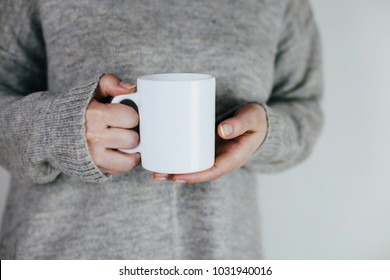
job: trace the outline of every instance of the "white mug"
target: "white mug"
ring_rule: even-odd
[[[145,169],[159,173],[176,174],[199,172],[210,168],[214,165],[215,147],[215,77],[206,74],[184,73],[171,73],[144,76],[137,79],[137,92],[114,97],[111,103],[119,103],[124,100],[131,100],[137,105],[139,114],[140,132],[140,143],[136,148],[128,150],[120,150],[126,153],[140,153],[142,165]]]

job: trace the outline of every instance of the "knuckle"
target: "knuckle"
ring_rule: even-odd
[[[266,114],[264,108],[260,105],[256,103],[253,103],[251,107],[251,123],[253,127],[253,128],[257,128],[261,123],[264,117],[265,118],[266,118]]]
[[[106,73],[108,74],[103,75],[100,80],[99,83],[98,89],[99,91],[104,93],[109,91],[109,90],[118,80],[118,78],[114,75],[110,73]]]
[[[98,143],[98,142],[97,138],[96,138],[88,132],[86,132],[87,143],[90,148],[91,148],[95,147]]]
[[[88,106],[86,112],[86,118],[89,119],[87,118],[92,118],[94,116],[95,112],[96,111],[98,106],[99,106],[98,102],[96,100],[92,100],[90,104]]]
[[[100,103],[96,101],[92,103],[91,103],[86,113],[86,121],[89,122],[101,122],[103,119],[104,121],[105,111],[105,104]]]
[[[101,135],[90,131],[86,131],[86,136],[88,145],[91,147],[93,147],[98,146],[102,139]]]
[[[109,81],[113,78],[114,78],[114,75],[110,73],[108,73],[104,74],[100,79],[99,84],[100,86],[104,85],[103,86]]]

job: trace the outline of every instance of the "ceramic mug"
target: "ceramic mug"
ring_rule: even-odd
[[[114,97],[111,103],[119,103],[125,100],[131,100],[137,105],[139,114],[140,142],[136,148],[127,150],[121,149],[124,153],[140,153],[142,165],[145,169],[155,172],[171,174],[178,174],[198,172],[211,168],[214,164],[215,152],[215,77],[206,74],[186,73],[171,73],[167,74],[157,74],[144,76],[137,79],[137,92]]]

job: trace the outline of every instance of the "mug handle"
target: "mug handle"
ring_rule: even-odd
[[[139,109],[139,93],[137,92],[135,93],[133,93],[115,96],[112,100],[111,103],[119,103],[125,100],[129,100],[134,102]],[[140,142],[137,147],[136,147],[132,149],[117,149],[125,153],[129,154],[133,154],[141,152],[140,150],[140,146],[141,140]]]

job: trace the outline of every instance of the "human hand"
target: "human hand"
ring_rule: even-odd
[[[96,165],[104,172],[113,175],[128,171],[138,165],[140,161],[140,156],[138,153],[134,154],[125,154],[115,149],[130,149],[138,146],[139,138],[138,133],[131,129],[137,126],[138,122],[138,114],[134,109],[128,106],[120,104],[103,103],[107,98],[119,95],[131,93],[135,92],[135,85],[123,81],[111,74],[104,74],[101,78],[93,100],[90,103],[86,112],[86,136],[89,149],[92,158]]]
[[[154,180],[171,180],[180,183],[199,183],[217,179],[224,175],[229,173],[239,168],[244,165],[263,142],[267,134],[268,124],[265,109],[260,105],[256,103],[250,103],[239,108],[233,117],[225,120],[219,124],[217,131],[218,131],[216,143],[216,157],[214,166],[207,170],[199,172],[186,174],[171,174],[153,173]]]

